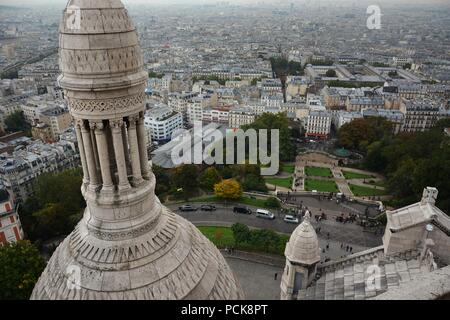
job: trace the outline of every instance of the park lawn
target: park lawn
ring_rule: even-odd
[[[333,176],[331,171],[329,168],[317,167],[305,167],[305,172],[307,176],[327,177],[331,177]]]
[[[295,171],[295,165],[291,165],[283,164],[280,171],[286,173],[293,174]]]
[[[231,229],[232,228],[224,227],[201,226],[197,227],[202,233],[204,235],[219,248],[231,247],[235,246],[235,242],[233,233]]]
[[[349,184],[349,186],[352,192],[355,196],[382,196],[387,194],[385,190],[371,188],[369,187],[359,186],[351,184]]]
[[[374,178],[374,176],[372,175],[370,175],[358,173],[347,171],[342,170],[343,174],[346,179],[367,179]]]
[[[338,187],[334,181],[320,180],[306,179],[305,182],[305,188],[307,191],[311,191],[316,190],[319,192],[329,192],[338,193],[339,191]]]
[[[248,243],[236,244],[235,241],[233,232],[231,228],[229,227],[202,226],[198,226],[198,228],[202,234],[206,236],[211,242],[219,248],[234,247],[235,249],[247,251],[267,253],[276,254],[282,256],[284,255],[284,251],[286,244],[289,240],[290,236],[283,234],[278,234],[281,244],[279,248],[275,250],[268,251],[262,248]]]
[[[374,186],[386,188],[387,187],[386,185],[386,181],[373,181],[373,180],[371,181],[365,182],[371,185],[375,185]]]
[[[291,178],[265,178],[265,182],[269,184],[278,186],[286,188],[290,188],[292,187],[293,179]]]

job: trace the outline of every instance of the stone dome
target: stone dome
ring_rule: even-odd
[[[306,212],[303,222],[296,228],[291,236],[289,241],[286,246],[285,253],[286,258],[290,261],[294,263],[305,265],[312,265],[320,261],[320,251],[318,239],[317,235],[314,228],[310,222],[310,213]]]
[[[219,250],[189,222],[173,213],[158,203],[159,214],[157,220],[139,229],[124,229],[124,234],[118,235],[116,239],[103,239],[87,229],[87,222],[90,218],[88,210],[74,231],[56,250],[34,289],[31,300],[48,300],[120,300],[178,300],[182,299],[195,300],[215,299],[220,300],[236,300],[245,298],[231,270]]]
[[[59,79],[61,86],[68,89],[79,90],[89,89],[96,90],[104,89],[113,90],[146,83],[148,75],[143,68],[143,62],[136,29],[125,8],[119,0],[105,0],[101,1],[89,0],[70,0],[65,11],[60,24],[60,35],[59,62],[62,73]]]
[[[156,182],[149,163],[144,121],[145,107],[145,89],[148,76],[144,70],[136,31],[125,9],[119,0],[70,0],[66,9],[60,29],[60,57],[62,74],[59,79],[74,120],[83,172],[82,192],[87,204],[83,217],[75,229],[57,248],[33,290],[31,299],[59,300],[76,299],[178,299],[212,299],[229,300],[244,299],[243,293],[233,273],[220,252],[196,227],[161,204],[154,191]]]

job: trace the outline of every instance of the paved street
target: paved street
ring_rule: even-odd
[[[204,212],[200,211],[194,212],[180,212],[178,208],[180,204],[175,205],[168,205],[171,209],[195,224],[212,225],[217,224],[230,226],[235,223],[242,223],[255,228],[268,229],[282,233],[291,234],[297,225],[287,223],[282,220],[284,216],[276,212],[276,218],[274,221],[257,218],[254,213],[250,215],[237,214],[233,213],[233,205],[225,206],[216,203],[218,210],[214,212]],[[313,217],[312,222],[315,228],[321,228],[320,233],[318,234],[321,245],[326,246],[326,244],[331,242],[334,248],[340,247],[341,243],[353,246],[354,252],[376,246],[381,245],[381,235],[375,235],[372,233],[364,232],[362,227],[355,224],[345,224],[339,223],[330,218],[327,220],[317,223]],[[339,250],[333,254],[329,253],[330,257],[341,257],[341,251]],[[311,208],[312,216],[319,213],[319,208]],[[325,204],[332,201],[324,200],[321,203]],[[253,207],[249,207],[254,211],[258,208]],[[325,213],[330,213],[324,208]],[[194,206],[200,206],[200,204],[194,204]],[[344,250],[342,254],[346,254]],[[329,232],[329,239],[327,235]]]
[[[280,300],[280,286],[283,269],[278,267],[232,258],[226,258],[227,262],[235,274],[245,294],[246,300]],[[276,281],[275,279],[275,273],[279,274]]]
[[[323,197],[320,200],[319,196],[303,195],[293,195],[291,194],[288,200],[284,195],[280,195],[281,199],[287,200],[287,202],[287,203],[295,205],[305,205],[308,209],[314,213],[321,209],[330,215],[339,215],[342,213],[348,214],[349,213],[355,213],[363,215],[365,214],[366,208],[368,208],[368,213],[371,218],[379,214],[379,212],[375,206],[369,206],[356,202],[352,202],[346,201],[338,204],[335,199],[333,200],[329,200]]]

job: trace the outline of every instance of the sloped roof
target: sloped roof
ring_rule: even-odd
[[[354,254],[339,260],[322,264],[318,266],[317,273],[319,278],[306,289],[299,292],[298,297],[299,300],[362,300],[374,297],[387,291],[396,288],[401,284],[415,279],[418,275],[429,272],[429,267],[425,264],[420,265],[420,252],[416,249],[399,254],[385,257],[383,245],[363,252]],[[373,275],[376,267],[380,274],[376,278],[379,283],[379,287],[374,285],[375,281],[367,281],[369,276]]]

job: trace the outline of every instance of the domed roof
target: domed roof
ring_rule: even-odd
[[[320,250],[317,235],[314,228],[310,222],[310,213],[306,212],[304,220],[295,230],[286,246],[285,255],[288,260],[295,263],[306,265],[311,265],[320,261]]]
[[[124,231],[123,239],[102,239],[87,229],[88,212],[73,232],[56,250],[34,289],[31,299],[52,300],[80,299],[85,300],[129,300],[133,299],[144,300],[202,300],[206,299],[229,300],[244,299],[241,289],[220,251],[189,222],[158,204],[160,214],[157,221],[152,221],[150,226],[144,226],[139,229]],[[127,239],[127,232],[132,232],[138,236]]]
[[[92,89],[115,89],[145,83],[149,75],[143,69],[143,62],[136,29],[125,8],[119,0],[70,0],[65,10],[60,26],[60,44],[59,53],[62,75],[59,80],[61,86],[65,89],[81,90]]]

